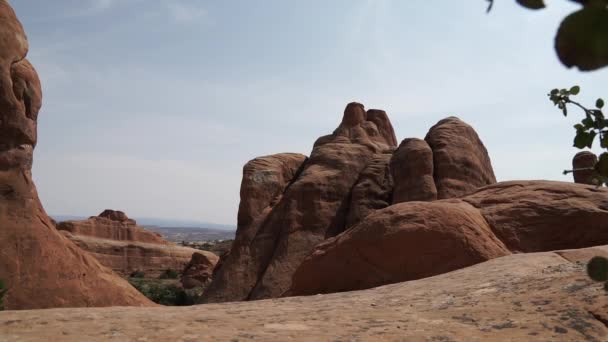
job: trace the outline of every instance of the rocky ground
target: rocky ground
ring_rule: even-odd
[[[460,270],[429,278],[367,290],[334,294],[236,303],[213,304],[181,308],[134,308],[62,309],[0,312],[0,335],[3,341],[32,341],[47,340],[76,341],[110,339],[116,341],[143,341],[162,340],[185,341],[243,341],[258,340],[361,341],[375,339],[410,341],[608,341],[608,297],[601,284],[590,281],[586,276],[584,264],[593,255],[608,255],[608,246],[580,250],[510,255]]]

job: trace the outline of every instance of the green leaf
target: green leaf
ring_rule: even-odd
[[[603,136],[600,141],[602,149],[603,148],[608,148],[608,134],[603,134]]]
[[[588,129],[594,128],[595,125],[594,120],[589,117],[588,117],[582,120],[582,122],[583,126]]]
[[[593,131],[589,132],[582,131],[578,131],[574,140],[574,146],[580,149],[582,149],[586,147],[592,147],[593,141],[596,135],[597,134]]]
[[[540,9],[545,8],[545,5],[543,0],[516,0],[518,4],[529,9],[537,10]]]
[[[596,281],[608,281],[608,259],[601,257],[593,257],[587,265],[587,272],[590,278]]]
[[[583,125],[581,124],[577,124],[573,126],[575,127],[573,128],[575,128],[577,132],[584,131],[585,129]]]
[[[604,100],[600,98],[598,100],[597,98],[596,104],[596,108],[601,109],[602,109],[604,105]]]
[[[606,177],[608,177],[608,153],[602,153],[599,158],[598,162],[596,163],[595,168],[596,172],[601,176]]]
[[[574,86],[570,89],[570,93],[573,95],[575,95],[579,94],[580,90],[580,87],[578,86]]]
[[[569,68],[575,66],[584,71],[596,70],[608,65],[608,8],[602,7],[588,6],[570,15],[563,20],[558,31],[555,41],[555,48],[559,58],[564,65]]]
[[[556,96],[555,95],[559,94],[559,89],[553,89],[552,91],[551,89],[550,95]]]

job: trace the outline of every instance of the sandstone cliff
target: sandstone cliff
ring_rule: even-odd
[[[152,303],[117,275],[99,263],[94,257],[83,251],[59,233],[41,205],[31,174],[33,151],[37,141],[37,118],[42,102],[41,85],[35,69],[25,58],[28,48],[26,35],[13,10],[6,1],[0,0],[0,215],[0,279],[4,280],[8,288],[4,305],[9,309],[25,309],[67,307],[130,305],[152,305]]]
[[[158,234],[137,226],[135,220],[130,219],[123,212],[110,210],[106,210],[98,216],[94,216],[82,221],[69,221],[57,223],[57,228],[68,238],[81,248],[94,256],[105,266],[124,276],[128,275],[136,271],[144,272],[146,277],[157,277],[169,268],[181,272],[191,260],[195,252],[207,260],[206,264],[210,267],[209,272],[211,273],[219,258],[213,253],[175,245],[165,240]]]

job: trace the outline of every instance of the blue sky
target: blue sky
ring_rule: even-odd
[[[571,164],[573,125],[580,115],[565,119],[545,97],[549,88],[581,84],[581,100],[590,103],[603,94],[607,70],[585,73],[563,68],[552,49],[553,38],[561,19],[578,7],[567,1],[552,1],[547,10],[534,12],[523,9],[510,0],[497,1],[491,14],[485,14],[486,1],[414,0],[267,0],[263,1],[147,0],[12,0],[12,4],[25,27],[30,41],[30,57],[43,81],[44,101],[39,120],[39,144],[35,153],[34,175],[44,206],[50,214],[94,215],[106,208],[122,209],[133,217],[153,217],[235,224],[242,165],[257,156],[281,152],[309,153],[316,138],[334,130],[348,101],[356,101],[388,111],[399,139],[424,136],[430,126],[443,117],[455,114],[475,127],[488,148],[498,180],[545,179],[571,181],[560,173]]]

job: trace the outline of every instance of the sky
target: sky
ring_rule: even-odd
[[[561,20],[578,7],[570,1],[553,1],[545,11],[529,11],[510,0],[497,0],[492,11],[486,15],[487,1],[417,0],[221,0],[14,0],[10,1],[26,30],[30,44],[29,57],[41,77],[44,95],[33,173],[43,205],[51,215],[95,215],[106,208],[121,209],[131,216],[236,224],[242,167],[249,159],[281,152],[297,152],[309,155],[316,138],[332,132],[339,124],[346,103],[356,101],[388,112],[399,140],[409,137],[423,137],[431,126],[444,117],[456,115],[475,128],[488,149],[498,180],[537,179],[571,181],[560,172],[572,165],[574,125],[583,114],[575,112],[566,118],[548,101],[547,92],[556,87],[581,86],[580,101],[593,104],[597,97],[607,97],[605,85],[608,69],[587,73],[561,66],[553,49],[553,38]]]

